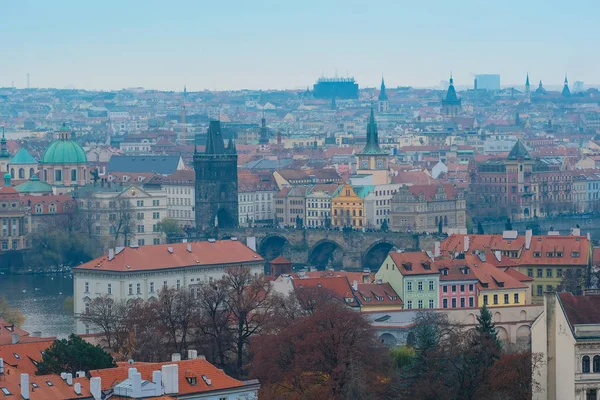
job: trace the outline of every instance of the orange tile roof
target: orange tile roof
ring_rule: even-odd
[[[439,274],[439,271],[431,258],[424,252],[391,252],[389,255],[402,275],[412,275],[435,274]]]
[[[394,305],[401,306],[403,303],[400,297],[391,286],[388,282],[384,283],[360,283],[357,285],[358,289],[354,292],[359,303],[364,307],[388,305]]]
[[[350,305],[355,305],[354,298],[351,285],[346,277],[336,276],[335,277],[301,278],[293,279],[293,283],[296,288],[322,288],[331,291],[335,296],[341,300],[352,298],[352,302],[347,303]]]
[[[225,374],[223,370],[219,369],[204,359],[199,358],[197,359],[185,360],[174,362],[152,363],[136,363],[132,366],[128,365],[105,369],[89,371],[92,377],[101,377],[101,390],[107,390],[112,388],[115,384],[119,383],[128,378],[128,371],[130,367],[136,368],[141,375],[143,380],[152,381],[152,371],[161,370],[162,366],[176,364],[178,365],[179,395],[206,392],[244,386],[244,382],[235,379]],[[191,384],[187,381],[186,376],[197,376],[196,384]],[[204,375],[212,381],[209,387],[200,376]]]
[[[264,262],[263,258],[244,244],[234,240],[220,240],[212,242],[206,241],[202,242],[180,243],[161,245],[151,245],[136,247],[126,247],[111,260],[108,259],[108,255],[104,255],[77,267],[73,270],[117,271],[122,272],[129,272],[198,266],[232,264],[255,262]],[[191,253],[187,249],[187,245],[191,245]],[[173,250],[172,254],[169,249]]]
[[[479,281],[478,286],[479,290],[483,291],[509,289],[525,289],[529,286],[521,282],[510,274],[505,273],[502,269],[500,269],[489,263],[481,261],[477,255],[466,255],[465,259]]]
[[[418,197],[421,193],[427,201],[434,201],[437,190],[439,185],[442,186],[449,200],[453,200],[457,198],[458,192],[456,188],[451,184],[444,184],[438,183],[440,184],[420,185],[413,185],[407,187],[408,191],[412,193],[413,195]]]
[[[11,366],[21,373],[26,373],[33,375],[37,370],[36,363],[42,361],[42,352],[49,348],[53,341],[54,340],[46,340],[37,342],[25,343],[9,344],[0,346],[0,356],[4,361],[5,365]]]
[[[30,389],[29,400],[68,400],[80,398],[89,398],[91,395],[89,389],[89,381],[84,378],[73,378],[73,386],[69,386],[59,375],[37,375],[9,366],[5,362],[5,375],[0,383],[0,387],[8,389],[11,395],[7,396],[1,395],[8,399],[21,399],[20,377],[21,373],[28,373]],[[75,383],[81,383],[81,395],[77,395],[74,390]],[[32,387],[34,383],[38,386],[36,388]],[[48,382],[52,383],[49,386]]]

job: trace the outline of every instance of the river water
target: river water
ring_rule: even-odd
[[[73,277],[68,273],[41,275],[13,275],[8,273],[0,275],[0,296],[5,297],[10,305],[19,309],[26,318],[22,328],[30,333],[38,331],[44,336],[57,336],[62,339],[74,331],[74,319],[72,313],[64,309],[64,300],[73,295]]]

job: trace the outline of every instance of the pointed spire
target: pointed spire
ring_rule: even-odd
[[[566,74],[565,75],[564,86],[561,94],[562,94],[563,97],[570,97],[571,95],[570,90],[568,84],[568,80]]]
[[[452,72],[450,72],[450,76],[449,83],[450,86],[453,86],[453,79]]]
[[[232,136],[229,139],[227,149],[227,153],[232,154],[236,154],[236,150],[235,143]]]
[[[3,125],[2,127],[2,137],[0,140],[0,158],[5,158],[10,157],[10,155],[7,148],[7,141],[5,135],[5,129]]]
[[[384,78],[382,77],[380,89],[380,93],[378,99],[380,101],[387,101],[388,99],[387,92],[386,94],[386,89],[385,85]]]
[[[378,137],[378,132],[376,123],[374,115],[374,109],[375,108],[371,107],[369,121],[367,127],[367,142],[365,148],[360,152],[363,154],[386,154],[379,148]]]
[[[529,76],[527,72],[526,79],[526,83],[524,84],[528,87],[529,85],[530,87]]]
[[[214,155],[218,155],[225,154],[225,150],[223,137],[221,131],[221,126],[219,121],[210,121],[210,122],[207,134],[206,150],[205,151],[206,154]]]

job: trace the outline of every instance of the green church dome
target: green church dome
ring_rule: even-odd
[[[44,153],[40,163],[47,164],[80,164],[87,163],[87,158],[84,150],[78,143],[70,139],[70,131],[64,124],[59,131],[59,139],[51,143]]]
[[[40,181],[37,175],[33,175],[29,181],[19,184],[15,188],[19,193],[30,194],[28,193],[45,194],[52,194],[52,189],[51,185]]]

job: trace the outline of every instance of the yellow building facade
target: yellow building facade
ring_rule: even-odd
[[[360,197],[352,186],[348,184],[340,185],[332,197],[331,201],[332,213],[332,227],[344,227],[361,228],[366,226],[366,219],[364,207],[364,198]]]

